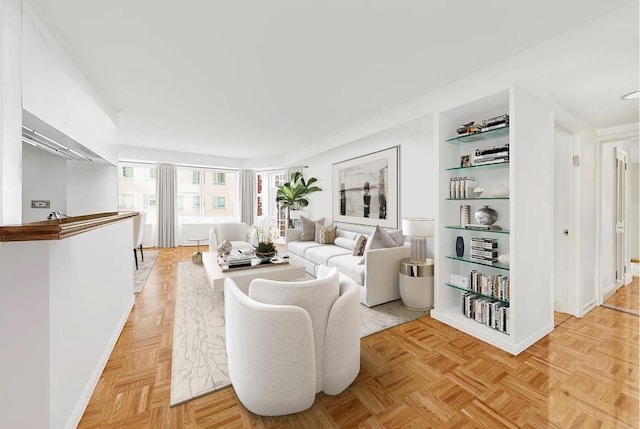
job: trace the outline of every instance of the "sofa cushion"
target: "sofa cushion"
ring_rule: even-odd
[[[341,237],[336,237],[334,243],[336,245],[345,249],[352,251],[354,247],[356,241]]]
[[[336,237],[336,226],[331,225],[331,226],[326,227],[316,224],[316,240],[321,244],[334,244]]]
[[[328,262],[334,257],[340,255],[346,255],[350,254],[349,250],[343,248],[338,246],[332,245],[319,245],[321,246],[307,248],[304,255],[306,259],[316,264],[321,265],[328,265]]]
[[[364,254],[365,247],[367,242],[367,237],[364,235],[360,234],[356,240],[355,239],[352,255],[355,256],[363,256]]]
[[[314,221],[305,217],[306,216],[301,216],[302,234],[301,232],[300,241],[317,241],[316,233],[316,224],[323,226],[324,224],[324,217]]]
[[[349,254],[332,257],[328,262],[328,266],[337,268],[339,272],[349,277],[361,286],[364,285],[365,277],[365,265],[359,265],[360,257]]]
[[[384,230],[380,226],[376,226],[373,232],[369,237],[366,244],[364,254],[369,250],[386,248],[399,247],[395,240]],[[365,256],[362,257],[359,264],[365,264]]]
[[[342,238],[355,241],[356,239],[360,234],[355,232],[349,231],[347,231],[343,229],[338,229],[336,233],[336,238]]]
[[[310,248],[314,247],[323,246],[315,241],[294,241],[288,243],[286,248],[288,253],[292,253],[301,257],[305,257],[305,251]]]

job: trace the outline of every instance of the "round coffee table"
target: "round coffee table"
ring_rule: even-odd
[[[204,241],[208,239],[206,238],[190,238],[189,241],[195,241],[197,244],[197,248],[196,252],[192,255],[192,263],[197,264],[202,264],[202,254],[200,251],[199,247],[200,241]]]

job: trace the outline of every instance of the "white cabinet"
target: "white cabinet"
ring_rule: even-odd
[[[513,354],[518,354],[553,329],[553,244],[552,239],[553,185],[553,114],[547,105],[517,85],[506,90],[438,113],[436,120],[436,138],[438,150],[439,203],[435,252],[435,301],[432,317]],[[497,230],[482,230],[461,226],[461,204],[470,206],[470,223],[477,223],[473,214],[485,205],[498,212]],[[508,126],[460,137],[456,130],[472,121],[480,124],[484,119],[509,114]],[[456,193],[452,188],[452,179],[469,179],[465,194],[459,183]],[[508,254],[510,260],[508,264],[491,261],[493,254]],[[457,236],[463,240],[465,249],[461,257],[456,254]],[[473,279],[480,282],[474,294],[467,293]],[[485,155],[493,151],[500,154],[489,164]],[[486,190],[477,197],[472,191],[477,186]],[[508,159],[503,156],[505,144],[509,144]],[[508,278],[508,291],[504,290]]]

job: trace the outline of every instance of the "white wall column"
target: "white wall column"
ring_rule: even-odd
[[[21,140],[22,104],[22,0],[0,0],[0,186],[0,224],[4,225],[21,223],[22,199],[22,144]]]

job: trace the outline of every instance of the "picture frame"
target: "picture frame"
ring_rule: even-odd
[[[333,221],[390,228],[398,228],[399,208],[399,146],[392,147],[333,164]]]
[[[470,167],[471,165],[471,155],[467,154],[468,155],[462,155],[461,158],[460,167]]]

